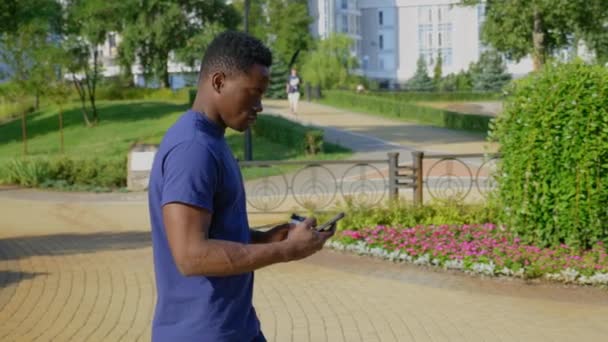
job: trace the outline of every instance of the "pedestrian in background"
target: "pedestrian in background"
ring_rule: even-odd
[[[297,115],[297,111],[298,103],[300,95],[299,89],[300,79],[297,74],[297,70],[294,68],[291,69],[291,74],[286,85],[286,92],[287,92],[290,109],[290,113],[293,115]]]

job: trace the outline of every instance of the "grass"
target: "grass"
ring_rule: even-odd
[[[183,101],[178,102],[142,100],[127,100],[125,101],[102,101],[98,103],[100,122],[96,127],[90,128],[86,127],[77,103],[71,104],[64,112],[64,127],[65,155],[78,158],[92,157],[101,158],[108,158],[125,155],[133,143],[139,142],[159,144],[165,132],[187,108]],[[41,110],[30,114],[27,121],[28,149],[28,156],[51,156],[60,154],[60,137],[58,129],[58,107],[49,106]],[[299,151],[268,141],[261,137],[253,137],[253,155],[255,160],[316,159],[340,159],[350,155],[348,150],[334,146],[328,146],[325,154],[314,156],[305,156]],[[11,160],[23,156],[23,147],[21,133],[21,119],[0,124],[0,168]],[[237,158],[243,159],[244,135],[228,129],[226,138]],[[247,171],[246,178],[254,177],[263,172]]]

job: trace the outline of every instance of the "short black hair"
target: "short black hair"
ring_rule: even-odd
[[[218,71],[222,71],[228,75],[234,72],[240,72],[247,73],[254,64],[259,64],[268,67],[272,65],[272,52],[260,40],[250,35],[243,32],[231,31],[225,31],[214,38],[207,48],[200,67],[199,81]]]

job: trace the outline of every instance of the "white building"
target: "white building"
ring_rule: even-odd
[[[362,38],[361,33],[361,12],[357,4],[359,0],[309,0],[308,2],[310,15],[313,19],[310,28],[311,33],[313,37],[322,39],[326,38],[332,33],[339,33],[347,35],[354,40],[354,44],[351,50],[353,55],[360,56],[361,52],[361,42]]]
[[[105,42],[97,47],[100,60],[103,67],[102,70],[103,77],[113,77],[118,76],[121,72],[121,68],[118,61],[118,46],[121,41],[120,35],[116,33],[109,33]],[[168,64],[169,78],[169,83],[172,89],[178,89],[187,86],[193,86],[196,82],[198,73],[198,69],[190,67],[182,63],[176,62],[171,53]],[[133,65],[131,69],[134,84],[137,86],[157,87],[159,83],[155,80],[147,80],[144,75],[143,67],[136,61]]]
[[[331,32],[345,32],[344,28],[348,27],[348,34],[355,39],[356,43],[353,49],[360,61],[362,73],[371,78],[388,82],[389,84],[404,83],[414,75],[419,55],[424,57],[431,72],[440,53],[443,59],[442,68],[444,75],[468,69],[471,62],[476,62],[485,48],[480,41],[480,31],[485,15],[484,5],[472,6],[459,6],[460,0],[309,0],[311,15],[316,19],[310,27],[314,36],[325,37]],[[518,63],[508,63],[508,70],[516,76],[525,74],[532,70],[532,60],[525,59]],[[351,21],[361,27],[350,29]]]

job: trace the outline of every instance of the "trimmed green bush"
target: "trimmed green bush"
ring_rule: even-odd
[[[364,96],[350,92],[333,90],[324,92],[323,103],[344,108],[392,117],[396,117],[425,124],[454,129],[459,129],[487,133],[488,131],[490,122],[493,118],[489,116],[460,113],[428,107],[418,106],[412,103],[381,96],[369,95]]]
[[[123,87],[115,85],[105,85],[97,89],[96,94],[96,100],[108,100],[112,101],[117,100],[154,100],[161,101],[159,100],[176,101],[186,101],[188,89],[175,90],[163,88],[159,89],[138,87]]]
[[[510,89],[511,96],[507,102],[503,114],[496,122],[496,128],[490,136],[500,143],[503,157],[498,174],[499,189],[496,200],[504,209],[503,221],[527,242],[540,246],[556,246],[563,243],[580,248],[589,248],[598,241],[608,243],[608,72],[605,67],[585,65],[581,61],[576,63],[546,66],[543,71],[516,82]]]
[[[436,201],[422,205],[417,205],[411,202],[403,201],[388,201],[380,205],[369,206],[357,204],[347,197],[346,202],[337,206],[336,211],[346,212],[346,217],[338,223],[338,230],[357,230],[369,227],[383,226],[398,227],[413,227],[419,225],[445,225],[491,223],[497,219],[499,209],[491,205],[473,204],[467,204],[460,202]],[[317,213],[309,212],[308,215],[316,215],[320,223],[332,217],[334,213]]]
[[[369,95],[385,97],[397,100],[409,102],[419,102],[426,101],[424,102],[437,101],[474,101],[497,100],[503,100],[503,94],[491,92],[417,92],[403,91],[399,92],[395,91],[389,92],[374,92]]]
[[[323,152],[323,143],[324,135],[322,130],[300,125],[291,121],[279,117],[267,115],[259,115],[253,129],[254,135],[263,137],[272,142],[286,146],[311,155]]]
[[[52,187],[55,184],[59,184],[63,187],[78,186],[83,187],[94,187],[110,189],[120,188],[126,186],[126,158],[84,159],[77,159],[66,157],[57,157],[53,158],[31,158],[15,159],[6,164],[5,168],[0,176],[6,184],[16,184],[29,187],[47,186]]]

